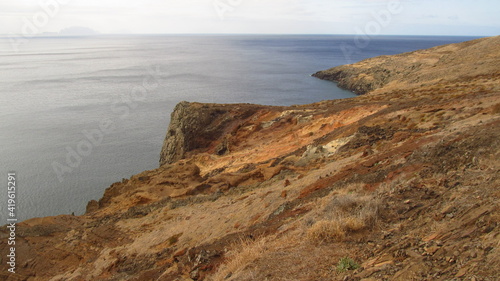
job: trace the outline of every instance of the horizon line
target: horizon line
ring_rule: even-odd
[[[112,36],[166,36],[164,35],[173,36],[246,36],[244,35],[253,36],[257,35],[260,36],[291,36],[295,35],[300,36],[360,36],[360,34],[336,33],[106,33],[84,34],[62,34],[55,32],[47,32],[28,36],[25,36],[17,34],[0,34],[0,38],[25,38],[70,37],[89,37]],[[431,35],[429,34],[378,34],[374,35],[365,35],[370,37],[391,36],[416,36],[435,37],[439,36],[450,37],[494,37],[500,35],[476,35],[436,34]]]

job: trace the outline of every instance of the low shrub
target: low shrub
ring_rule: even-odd
[[[348,257],[345,257],[340,259],[337,265],[337,271],[340,272],[345,272],[345,271],[358,269],[360,266],[352,259]]]

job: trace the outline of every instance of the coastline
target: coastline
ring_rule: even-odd
[[[279,107],[244,104],[223,105],[181,102],[174,110],[162,151],[159,168],[141,173],[110,186],[100,200],[89,202],[84,216],[61,216],[32,219],[18,224],[19,254],[25,256],[35,250],[35,254],[19,272],[19,280],[40,280],[137,278],[141,280],[216,280],[220,276],[233,280],[265,279],[267,275],[316,280],[326,274],[337,280],[389,276],[394,280],[417,278],[424,272],[430,274],[424,278],[460,278],[466,276],[498,276],[498,270],[487,265],[499,261],[499,253],[495,248],[499,225],[494,223],[498,215],[498,161],[500,110],[498,102],[500,72],[498,68],[500,37],[492,37],[393,56],[378,57],[316,73],[315,77],[333,81],[361,95],[350,99],[327,101],[306,105]],[[327,268],[342,255],[352,257],[362,265],[362,270],[332,274]],[[246,256],[239,267],[229,268],[230,261],[246,250],[257,254]],[[304,271],[291,262],[297,255],[310,270]],[[6,230],[2,227],[0,248],[4,249]],[[344,221],[335,219],[331,214],[338,214]]]

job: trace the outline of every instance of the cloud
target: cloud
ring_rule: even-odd
[[[145,0],[141,1],[125,0],[91,0],[81,1],[71,0],[39,31],[56,31],[73,26],[84,26],[105,33],[127,30],[134,33],[309,33],[353,33],[354,27],[360,26],[373,19],[373,13],[384,10],[392,0],[336,0],[332,1],[318,0]],[[423,34],[437,32],[429,26],[449,25],[459,31],[465,25],[488,27],[500,33],[500,19],[496,13],[500,8],[500,2],[483,0],[470,1],[460,0],[442,0],[438,1],[422,0],[399,0],[404,7],[403,14],[393,16],[393,23],[381,33],[391,34],[396,31],[405,33],[405,25],[413,33]],[[0,6],[0,33],[19,33],[26,18],[30,21],[35,13],[43,11],[38,0],[2,0]],[[224,14],[223,21],[213,4],[222,3],[230,8]],[[450,30],[447,26],[446,31]]]

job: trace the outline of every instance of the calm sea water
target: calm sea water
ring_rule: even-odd
[[[15,170],[17,177],[17,216],[22,220],[34,217],[71,213],[82,214],[89,199],[99,199],[110,184],[142,171],[156,168],[171,112],[176,104],[181,100],[222,103],[255,103],[273,105],[305,104],[328,99],[352,98],[352,93],[337,88],[334,83],[319,80],[309,75],[316,71],[374,56],[393,54],[473,39],[464,37],[378,37],[370,41],[368,45],[346,57],[340,46],[355,46],[354,36],[112,36],[88,38],[34,38],[23,44],[17,53],[11,49],[8,38],[0,39],[0,177],[5,186],[0,191],[0,224],[5,224],[7,217],[7,173]]]

